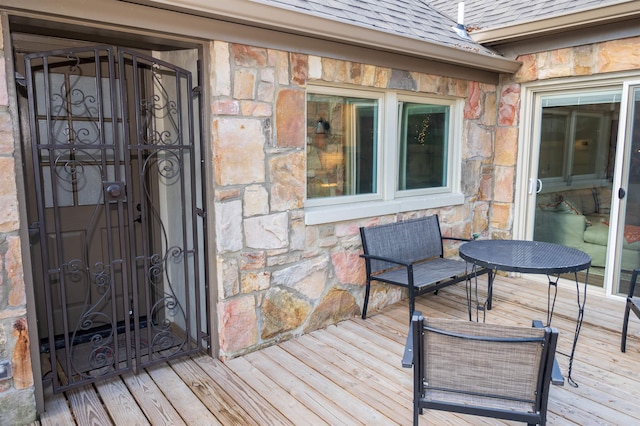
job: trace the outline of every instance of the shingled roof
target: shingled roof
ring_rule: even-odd
[[[358,26],[428,42],[489,55],[496,55],[496,52],[460,35],[452,28],[456,26],[456,20],[448,16],[432,6],[427,1],[421,0],[254,0],[254,2],[273,6],[298,12],[317,16]]]
[[[465,25],[470,28],[481,29],[494,28],[551,18],[614,4],[629,3],[630,0],[531,0],[524,1],[520,0],[465,0]],[[457,19],[458,3],[454,0],[425,0],[430,6],[453,19]]]

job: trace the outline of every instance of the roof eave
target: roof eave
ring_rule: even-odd
[[[504,73],[515,73],[522,64],[518,61],[498,56],[494,56],[416,39],[337,21],[322,17],[245,0],[226,0],[222,2],[212,2],[208,0],[128,0],[129,2],[184,12],[239,23],[340,42],[385,51],[401,53],[415,57],[427,59],[489,71]]]
[[[601,7],[570,14],[534,21],[517,23],[500,27],[477,30],[470,33],[471,38],[478,43],[489,46],[562,32],[619,21],[627,20],[640,17],[640,10],[636,2],[626,2],[609,6]]]

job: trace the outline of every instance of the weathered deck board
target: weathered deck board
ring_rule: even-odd
[[[259,424],[244,410],[242,406],[231,398],[218,383],[211,379],[192,359],[183,359],[179,361],[171,361],[170,365],[196,395],[218,419],[221,423],[226,424],[258,425]]]
[[[219,360],[209,357],[200,357],[194,360],[209,376],[213,380],[241,407],[245,411],[260,425],[268,424],[289,425],[293,426],[293,423],[279,412],[274,410],[265,396],[245,385],[244,381],[240,378]]]
[[[136,375],[126,373],[123,377],[128,389],[134,397],[146,416],[152,424],[174,424],[179,425],[184,424],[182,418],[160,390],[157,384],[145,371]]]
[[[78,425],[94,425],[98,426],[112,423],[112,421],[100,400],[97,393],[93,387],[89,386],[82,389],[74,389],[67,392],[67,396],[74,417]]]
[[[149,374],[156,384],[159,390],[172,405],[171,409],[172,413],[179,409],[182,420],[152,421],[153,424],[177,424],[200,425],[222,425],[217,419],[197,397],[177,374],[171,369],[163,365],[158,365],[147,370]],[[159,413],[166,414],[166,409]]]
[[[146,417],[138,405],[134,397],[127,391],[126,386],[120,377],[116,377],[96,384],[96,387],[109,414],[115,424],[140,425],[146,425],[150,424]]]
[[[75,423],[68,405],[67,399],[65,398],[64,394],[54,394],[50,385],[45,390],[45,404],[46,416],[42,416],[40,423],[44,426],[56,426],[71,425]]]
[[[46,411],[40,419],[40,424],[121,424],[124,418],[128,424],[235,424],[356,425],[379,425],[410,424],[412,416],[411,398],[412,386],[411,370],[401,368],[401,360],[409,321],[407,302],[403,301],[380,312],[371,312],[366,321],[356,318],[223,363],[205,356],[182,359],[150,368],[136,376],[131,375],[57,395],[46,392]],[[640,321],[632,318],[626,354],[619,352],[620,334],[624,301],[602,297],[602,290],[589,288],[584,322],[577,348],[572,375],[579,387],[551,386],[548,419],[550,425],[617,424],[640,424],[640,416],[635,403],[640,397],[640,388],[637,384],[637,366],[640,361]],[[527,325],[534,319],[546,319],[547,286],[544,280],[498,276],[494,290],[494,309],[486,313],[486,322]],[[464,283],[438,291],[438,295],[427,295],[418,299],[417,308],[428,316],[468,319]],[[574,284],[564,282],[559,285],[553,325],[560,330],[559,352],[568,353],[572,343],[577,309]],[[461,425],[511,425],[515,423],[430,411],[421,416],[421,424]],[[559,354],[558,359],[564,373],[568,367],[568,357]],[[481,295],[486,283],[483,278],[480,284]]]

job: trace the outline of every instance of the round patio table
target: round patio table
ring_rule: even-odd
[[[557,285],[560,275],[564,273],[573,273],[575,278],[578,306],[578,312],[573,344],[569,360],[567,379],[572,386],[577,387],[576,383],[571,378],[572,366],[575,350],[583,319],[588,277],[588,271],[591,264],[591,257],[582,251],[561,245],[545,242],[518,240],[475,240],[461,245],[459,251],[460,257],[473,265],[474,270],[481,266],[490,269],[494,277],[498,270],[523,273],[546,274],[549,282],[547,316],[547,325],[551,324],[557,292]],[[582,291],[578,278],[578,271],[587,270]],[[471,317],[471,284],[468,280],[467,291],[470,319]],[[485,303],[490,310],[493,290],[490,285]],[[484,311],[484,307],[477,302],[477,278],[476,280],[476,306]],[[553,298],[550,292],[554,289]]]

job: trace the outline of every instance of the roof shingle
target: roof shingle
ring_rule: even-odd
[[[321,14],[330,19],[358,26],[450,47],[495,56],[496,52],[479,44],[468,38],[461,37],[453,28],[456,24],[455,20],[442,13],[431,5],[425,0],[253,0],[255,2],[317,16]]]
[[[465,0],[465,26],[483,29],[496,28],[519,23],[534,21],[564,15],[617,3],[626,3],[633,0],[531,0],[527,1],[517,0]],[[440,11],[454,20],[457,16],[457,2],[450,0],[425,0],[431,7]]]

